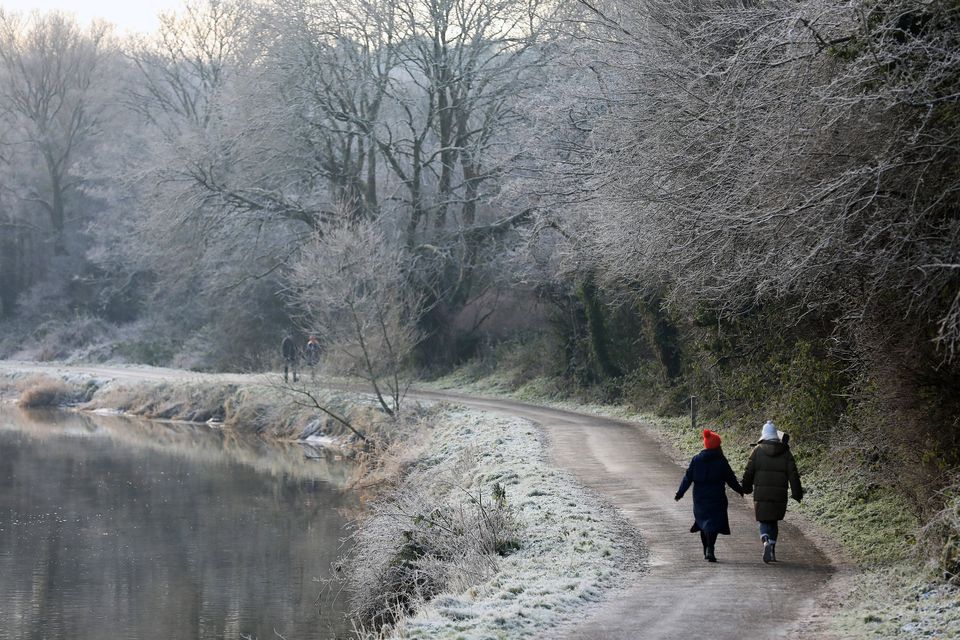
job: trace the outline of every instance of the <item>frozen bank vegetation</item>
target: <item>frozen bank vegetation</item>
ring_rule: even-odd
[[[532,424],[521,419],[497,417],[477,411],[459,409],[442,412],[411,452],[402,478],[391,492],[371,508],[356,534],[357,543],[346,569],[354,590],[353,610],[359,618],[380,631],[369,634],[409,638],[465,638],[530,637],[582,615],[583,608],[599,600],[604,592],[623,584],[630,572],[640,570],[643,553],[639,540],[612,510],[568,475],[549,466],[541,436]]]

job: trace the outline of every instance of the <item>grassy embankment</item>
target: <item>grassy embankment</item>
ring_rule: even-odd
[[[522,638],[540,635],[565,621],[582,619],[583,607],[599,600],[604,591],[622,585],[639,567],[643,548],[616,513],[565,473],[549,466],[540,434],[525,420],[490,416],[482,412],[440,406],[421,417],[419,423],[380,456],[381,467],[368,470],[366,481],[380,482],[379,498],[369,505],[357,531],[354,548],[345,569],[353,594],[352,606],[357,620],[375,630],[363,637],[448,638]]]
[[[825,450],[795,440],[792,445],[803,475],[806,495],[802,504],[791,503],[790,509],[800,513],[841,547],[843,553],[859,570],[835,612],[835,632],[849,637],[960,637],[960,588],[942,582],[926,564],[923,549],[918,548],[919,521],[911,512],[908,501],[890,488],[868,482],[852,468],[838,462]],[[577,389],[550,377],[529,378],[521,372],[495,367],[469,365],[427,384],[434,388],[511,398],[635,421],[652,426],[661,438],[673,446],[680,462],[703,448],[699,430],[692,430],[689,416],[661,416],[625,405],[599,403],[589,389]],[[701,420],[702,425],[719,430],[724,438],[724,450],[735,470],[744,469],[751,446],[759,436],[760,426]]]
[[[16,400],[22,408],[54,407],[59,406],[88,411],[113,411],[151,419],[213,423],[221,426],[280,439],[296,439],[326,436],[345,443],[358,440],[338,416],[363,433],[376,433],[384,424],[378,411],[360,396],[307,387],[264,384],[241,385],[211,381],[181,381],[157,382],[102,379],[82,374],[44,374],[26,373],[0,377],[0,399]],[[329,413],[319,411],[314,400],[325,407]]]

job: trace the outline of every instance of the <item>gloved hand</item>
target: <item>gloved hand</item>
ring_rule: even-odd
[[[674,498],[675,501],[680,501],[682,497],[679,493],[677,493]]]

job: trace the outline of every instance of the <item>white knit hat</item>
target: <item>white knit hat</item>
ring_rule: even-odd
[[[777,429],[772,421],[768,420],[763,426],[762,431],[761,440],[768,441],[780,441],[779,435]]]

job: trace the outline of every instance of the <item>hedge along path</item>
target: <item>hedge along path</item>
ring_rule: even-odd
[[[818,614],[819,602],[830,595],[830,584],[838,568],[817,544],[791,523],[791,514],[781,526],[776,565],[764,565],[751,499],[730,498],[731,536],[720,536],[717,545],[718,564],[704,562],[699,537],[688,532],[693,519],[690,496],[678,503],[672,501],[684,469],[671,459],[651,430],[636,423],[497,398],[485,398],[448,392],[414,391],[408,397],[428,401],[450,402],[497,414],[526,419],[538,425],[547,434],[552,461],[621,510],[625,518],[641,532],[650,565],[629,588],[611,594],[604,603],[591,610],[583,622],[565,629],[570,639],[684,639],[704,636],[716,640],[750,638],[829,637],[827,614]],[[77,373],[121,380],[223,382],[254,385],[266,383],[265,375],[205,374],[163,368],[98,365],[78,366],[0,361],[0,372]]]

